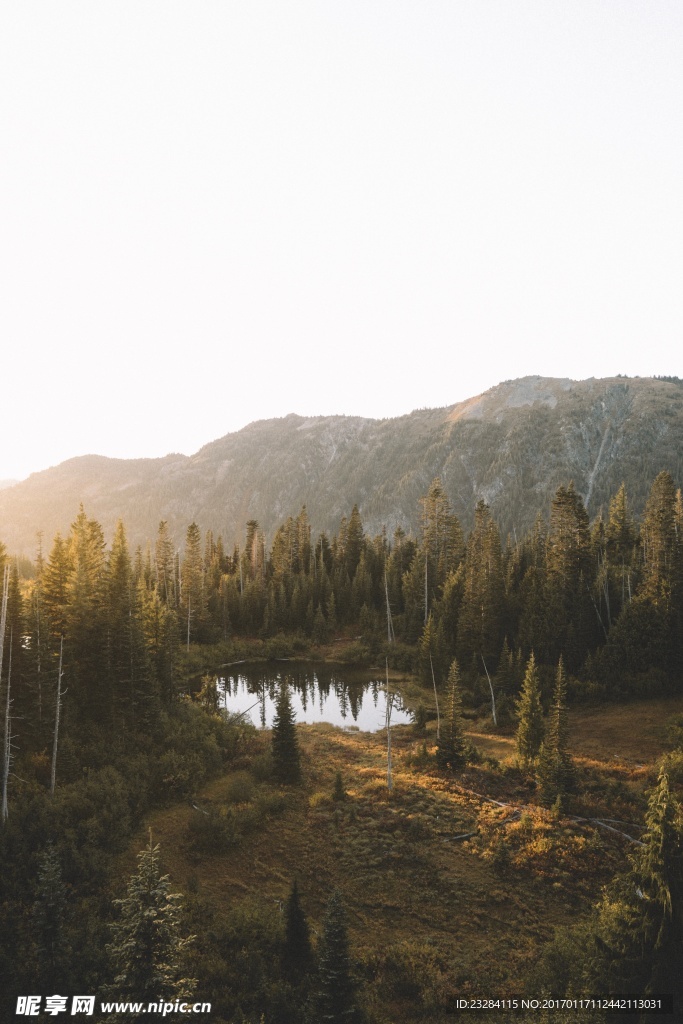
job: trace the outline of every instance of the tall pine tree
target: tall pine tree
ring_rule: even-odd
[[[524,680],[516,708],[518,719],[518,726],[516,740],[517,753],[520,766],[525,770],[529,770],[537,760],[543,739],[544,728],[541,698],[540,682],[533,651],[528,662]]]
[[[301,980],[312,967],[313,956],[310,938],[310,930],[300,903],[297,882],[294,878],[285,909],[285,944],[283,954],[283,965],[286,975],[295,983]]]
[[[329,900],[318,952],[318,991],[316,1001],[316,1024],[355,1024],[360,1021],[359,1011],[355,1003],[355,985],[351,976],[351,969],[345,913],[340,892],[335,889]]]
[[[450,667],[447,680],[447,688],[449,696],[449,703],[446,717],[436,748],[436,762],[439,767],[457,771],[467,763],[469,750],[469,745],[464,736],[463,729],[463,705],[460,684],[460,674],[457,660],[454,659]]]
[[[272,750],[275,778],[284,783],[295,784],[301,781],[301,768],[299,748],[288,682],[283,679],[280,685],[272,731]]]
[[[146,1002],[153,1002],[191,996],[196,982],[186,976],[188,946],[194,941],[194,936],[182,937],[182,896],[171,892],[169,876],[161,874],[159,846],[153,844],[150,832],[149,844],[138,855],[138,870],[129,880],[126,897],[113,901],[120,909],[120,919],[112,926],[113,940],[107,948],[115,971],[111,990],[118,998],[130,998]]]
[[[563,660],[561,657],[557,669],[553,701],[549,717],[545,739],[540,750],[538,766],[538,780],[543,803],[551,804],[558,798],[563,798],[572,787],[574,779],[574,767],[568,751],[568,728],[566,698],[567,686]]]

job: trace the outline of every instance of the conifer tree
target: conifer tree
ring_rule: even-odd
[[[531,535],[522,542],[522,561],[525,566],[517,596],[520,607],[520,614],[518,632],[518,642],[525,651],[533,649],[539,653],[540,662],[547,661],[549,650],[554,640],[550,632],[546,590],[547,531],[543,516],[539,513],[536,519]]]
[[[162,520],[159,525],[155,549],[155,567],[156,587],[162,602],[175,607],[177,603],[177,595],[175,586],[174,557],[173,547],[166,520]]]
[[[39,979],[44,991],[49,992],[59,991],[57,986],[67,984],[71,952],[66,935],[68,908],[67,890],[63,880],[59,857],[51,842],[41,858],[38,876],[37,896],[33,912]]]
[[[299,748],[288,682],[284,679],[280,685],[272,731],[272,750],[275,776],[282,783],[295,784],[301,781],[301,769]]]
[[[633,559],[634,550],[637,542],[637,534],[632,512],[628,500],[625,484],[622,482],[617,494],[610,499],[608,520],[605,531],[607,553],[611,564],[615,566],[630,565]]]
[[[66,622],[64,649],[65,667],[69,679],[70,707],[84,729],[89,728],[94,721],[103,724],[111,722],[111,692],[108,682],[107,570],[105,552],[106,545],[101,525],[95,520],[88,520],[82,506],[72,526],[68,544],[70,567],[67,589]]]
[[[283,956],[283,965],[286,973],[294,982],[299,980],[311,969],[313,958],[310,936],[310,930],[300,903],[297,882],[294,878],[285,909],[285,942]]]
[[[453,659],[447,679],[447,688],[449,695],[449,701],[446,719],[436,746],[436,762],[439,767],[457,771],[467,763],[469,745],[463,735],[463,706],[460,682],[460,674],[457,660]]]
[[[422,566],[427,562],[428,591],[436,596],[440,596],[445,581],[449,573],[456,570],[462,558],[464,546],[461,526],[453,511],[440,479],[436,477],[430,486],[427,495],[420,499],[421,511],[420,518],[422,530],[422,540],[419,559]]]
[[[12,718],[18,722],[24,750],[30,736],[38,733],[39,725],[37,710],[37,694],[35,688],[30,685],[28,652],[23,641],[26,631],[24,602],[21,592],[17,562],[13,559],[10,568],[8,595],[7,618],[5,642],[7,647],[6,656],[9,650],[10,638],[13,638],[11,665],[11,694]]]
[[[669,472],[661,472],[653,483],[646,505],[641,534],[643,543],[644,573],[642,593],[656,606],[669,610],[672,596],[678,588],[680,563],[679,542],[676,519],[676,494],[673,481]]]
[[[432,613],[430,612],[418,644],[418,664],[422,681],[427,685],[431,685],[433,680],[432,671],[440,682],[448,664],[446,657],[444,633],[442,622],[435,623]]]
[[[515,690],[516,679],[515,674],[514,657],[508,643],[507,637],[505,637],[498,661],[498,667],[496,675],[496,682],[499,690],[503,696],[510,696]]]
[[[171,704],[174,696],[174,685],[173,672],[178,641],[177,630],[177,617],[173,608],[165,603],[156,589],[148,590],[142,582],[139,586],[136,601],[140,623],[140,628],[150,672],[150,685],[149,696],[158,696],[162,704],[167,706]],[[155,702],[149,700],[148,706]]]
[[[182,896],[171,892],[169,875],[161,875],[159,845],[153,845],[150,832],[149,844],[138,855],[138,870],[130,879],[126,896],[113,902],[120,908],[120,919],[112,926],[113,940],[107,948],[116,972],[111,988],[117,997],[127,997],[146,1002],[192,996],[195,981],[185,976],[187,951],[195,936],[182,937]]]
[[[538,757],[543,739],[543,718],[541,700],[540,682],[533,651],[527,665],[525,676],[516,709],[518,717],[518,727],[516,739],[517,754],[520,765],[524,770],[528,770],[535,762]]]
[[[600,985],[602,991],[672,992],[677,1000],[683,997],[683,977],[679,968],[683,957],[683,811],[670,786],[666,765],[662,763],[657,783],[651,793],[645,821],[646,831],[642,837],[643,845],[633,857],[631,871],[615,879],[607,889],[598,910],[594,931],[594,945],[587,950],[588,983]]]
[[[457,631],[457,649],[464,664],[474,655],[477,659],[483,656],[490,664],[498,655],[500,650],[504,607],[504,585],[499,532],[486,503],[480,500],[476,506],[474,528],[468,540],[465,555],[463,575],[463,592],[459,612]]]
[[[350,580],[353,580],[357,568],[363,551],[364,535],[362,522],[358,507],[354,505],[346,528],[345,535],[344,556],[345,566]]]
[[[552,804],[558,797],[562,798],[571,788],[574,776],[574,768],[568,750],[568,729],[566,699],[566,678],[562,657],[557,668],[554,696],[545,738],[540,751],[538,767],[538,779],[543,803]]]
[[[188,650],[191,640],[200,638],[206,623],[206,596],[204,582],[204,564],[201,551],[201,534],[198,526],[194,522],[187,528],[185,551],[181,567],[181,594],[180,609],[183,634]]]
[[[548,640],[553,662],[564,652],[571,668],[579,665],[594,640],[605,638],[589,592],[593,582],[593,570],[591,558],[591,542],[588,516],[581,497],[570,482],[568,487],[559,487],[552,503],[548,538],[545,598],[547,603],[546,610],[549,632]]]
[[[52,651],[59,650],[59,639],[66,631],[69,581],[71,565],[67,543],[58,532],[54,539],[52,548],[41,578],[42,595],[48,631],[52,641],[51,645]]]
[[[355,985],[352,979],[345,914],[340,891],[335,890],[329,900],[318,952],[318,991],[316,1001],[316,1024],[355,1024],[361,1019],[355,1003]]]

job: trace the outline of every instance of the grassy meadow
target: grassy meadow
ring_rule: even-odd
[[[387,788],[386,735],[302,724],[296,728],[302,755],[303,784],[284,788],[270,780],[269,732],[246,731],[239,760],[230,772],[212,781],[191,801],[164,808],[148,821],[175,887],[186,894],[201,963],[214,956],[224,971],[230,948],[271,932],[274,940],[282,933],[282,908],[295,877],[315,941],[331,890],[340,888],[347,909],[352,954],[366,1012],[377,1023],[448,1020],[458,995],[509,997],[524,992],[525,977],[558,926],[570,926],[589,913],[604,883],[626,864],[630,843],[626,836],[584,819],[609,819],[613,828],[637,838],[646,805],[645,791],[654,779],[655,762],[667,747],[670,721],[683,712],[683,698],[575,710],[571,714],[571,751],[578,770],[578,786],[566,814],[539,807],[533,783],[516,768],[514,734],[472,723],[468,734],[484,759],[456,776],[436,769],[433,755],[437,723],[393,728],[393,789]],[[122,876],[133,869],[135,851],[145,843],[142,832],[121,864]],[[334,800],[335,777],[340,771],[346,798]],[[243,922],[226,936],[224,921],[236,917]],[[244,966],[249,969],[250,950],[244,947]],[[200,983],[208,984],[203,966],[199,968]]]

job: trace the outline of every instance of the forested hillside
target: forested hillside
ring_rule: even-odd
[[[66,532],[80,501],[102,525],[106,536],[111,538],[117,519],[124,519],[131,543],[146,543],[162,519],[167,522],[173,543],[179,548],[189,521],[222,535],[228,547],[241,540],[248,520],[256,519],[270,543],[280,522],[306,504],[314,531],[335,532],[342,515],[356,503],[368,531],[374,535],[386,528],[390,537],[397,526],[416,537],[418,500],[437,475],[465,530],[471,526],[477,500],[488,502],[503,537],[509,532],[521,536],[548,507],[557,487],[572,480],[591,516],[606,510],[610,497],[625,481],[635,512],[642,512],[650,483],[663,468],[679,480],[683,472],[683,389],[677,379],[631,378],[578,381],[530,377],[497,385],[482,395],[446,409],[416,411],[398,419],[374,420],[339,416],[299,417],[260,421],[205,446],[193,456],[169,455],[162,459],[117,460],[91,455],[64,462],[0,493],[0,534],[13,552],[35,557],[37,531],[49,539],[58,531]]]
[[[623,483],[605,498],[605,512],[592,518],[574,484],[562,482],[530,530],[505,539],[487,502],[476,502],[469,529],[462,523],[439,477],[430,482],[416,505],[417,535],[371,533],[355,504],[330,533],[314,531],[305,508],[278,524],[269,543],[259,522],[249,519],[242,542],[234,547],[192,521],[179,553],[163,520],[148,543],[131,549],[123,521],[107,546],[101,524],[81,507],[65,536],[58,534],[25,575],[4,546],[0,677],[3,736],[0,904],[0,969],[9,993],[67,990],[150,996],[156,984],[171,997],[202,988],[223,1008],[217,1020],[279,1023],[315,1019],[342,956],[346,958],[348,1006],[382,1024],[381,993],[390,993],[398,1020],[440,1021],[465,983],[471,993],[484,982],[475,964],[461,970],[425,943],[388,951],[369,947],[352,972],[340,897],[330,891],[321,939],[292,967],[293,937],[249,910],[226,909],[212,927],[230,955],[199,939],[192,955],[187,930],[199,931],[202,901],[194,900],[194,925],[169,900],[151,840],[125,897],[112,904],[109,892],[131,838],[143,820],[164,806],[175,809],[162,827],[173,837],[180,802],[190,800],[193,813],[171,855],[197,862],[254,844],[280,813],[294,839],[323,819],[339,857],[333,865],[310,838],[300,851],[314,877],[319,856],[331,880],[344,864],[413,866],[446,944],[455,927],[441,910],[454,896],[439,889],[445,871],[452,888],[477,857],[504,881],[526,871],[553,886],[561,920],[570,922],[617,866],[628,895],[620,910],[606,896],[586,935],[549,947],[538,978],[558,992],[605,977],[609,992],[630,976],[665,991],[681,948],[681,818],[675,791],[682,779],[680,750],[663,763],[648,805],[638,776],[616,785],[590,761],[577,768],[568,739],[568,709],[590,701],[681,696],[683,657],[683,502],[675,481],[665,469],[649,481],[642,515],[637,515]],[[374,774],[379,744],[361,739],[340,753],[330,737],[310,738],[302,760],[283,682],[270,751],[243,721],[221,712],[212,666],[229,660],[330,650],[338,641],[345,660],[411,675],[416,734],[425,737],[417,752],[405,731],[396,751],[402,782],[387,808],[376,795],[387,783]],[[160,949],[165,975],[136,974],[141,889],[155,892],[175,939]],[[597,822],[612,830],[623,816],[644,836],[633,864],[572,833],[573,822]],[[484,743],[515,733],[516,760],[504,767],[465,736],[465,718],[490,731]],[[527,933],[520,914],[513,923],[525,945],[514,970],[528,969],[552,936],[549,923]],[[329,798],[312,790],[332,749],[339,777]],[[478,915],[493,913],[490,885],[481,878],[467,890]],[[500,819],[470,805],[484,790],[515,814]],[[440,867],[456,822],[472,844]],[[362,851],[380,814],[379,862]],[[221,810],[197,806],[198,793],[225,792]],[[358,761],[349,810],[341,771]],[[442,732],[426,733],[439,694]],[[515,992],[520,981],[500,969],[497,984]],[[426,815],[413,791],[415,778],[428,791]],[[382,836],[404,829],[398,851]],[[230,779],[207,791],[208,780],[228,771]],[[633,902],[635,887],[649,896],[647,906]],[[380,883],[389,901],[394,872]],[[397,969],[412,980],[406,989],[394,977]],[[233,971],[232,956],[242,956],[243,973]],[[582,944],[596,959],[577,956]],[[319,807],[327,818],[306,817]]]

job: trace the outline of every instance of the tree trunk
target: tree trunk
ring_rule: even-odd
[[[0,817],[3,823],[7,820],[8,814],[8,805],[7,796],[8,782],[11,760],[11,745],[10,702],[11,669],[12,653],[12,642],[13,636],[11,631],[10,640],[8,672],[6,698],[4,733],[3,764],[2,804]]]
[[[58,742],[59,727],[62,695],[61,691],[61,687],[63,659],[63,634],[60,639],[60,654],[58,675],[57,692],[53,746],[51,770],[51,784],[50,789],[51,795],[54,795],[56,780],[56,773]]]
[[[482,661],[490,687],[492,707],[492,717],[494,726],[497,726],[497,722],[494,692],[491,679],[486,666],[484,659],[483,654],[481,654]]]
[[[430,662],[435,698],[437,717],[437,740],[441,739],[440,738],[440,716],[438,698],[434,672],[433,666],[433,662],[431,652],[430,654]]]
[[[388,658],[385,659],[386,675],[386,718],[387,740],[387,781],[388,789],[391,791],[393,787],[392,772],[391,730],[391,713],[393,705],[393,695],[390,694],[389,689],[388,664]]]
[[[10,724],[9,720],[10,702],[11,654],[11,641],[10,643],[10,663],[7,684],[7,691],[4,730],[3,771],[2,822],[7,819],[7,783],[9,771],[9,760]],[[2,608],[0,615],[0,679],[1,681],[5,638],[10,570],[9,564],[5,564],[3,583]]]

